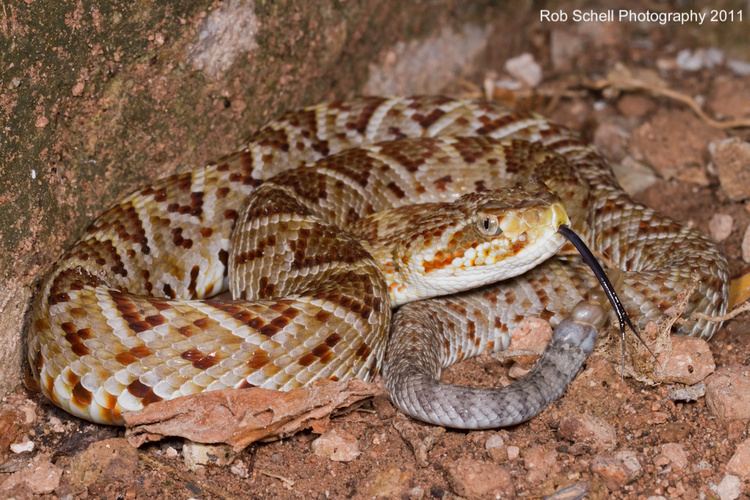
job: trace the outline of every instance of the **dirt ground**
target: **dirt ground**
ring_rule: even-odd
[[[712,408],[701,394],[692,402],[677,401],[669,395],[675,385],[648,386],[618,375],[619,358],[596,353],[563,397],[535,419],[513,428],[495,431],[461,432],[424,425],[400,415],[385,398],[376,398],[332,420],[320,443],[319,435],[308,430],[279,441],[254,445],[237,455],[226,457],[226,450],[195,447],[176,440],[147,445],[136,451],[124,440],[123,430],[88,424],[59,411],[37,395],[24,392],[8,396],[0,413],[0,433],[9,440],[0,454],[0,495],[8,497],[81,498],[373,498],[539,497],[566,498],[733,498],[750,496],[750,449],[748,420]],[[721,178],[721,142],[729,138],[750,141],[750,128],[711,126],[684,102],[664,94],[663,87],[695,98],[713,120],[750,118],[750,70],[723,52],[684,52],[679,40],[667,44],[658,31],[641,33],[636,43],[619,35],[617,25],[600,25],[592,32],[562,31],[551,46],[549,37],[540,40],[533,59],[517,68],[494,67],[473,81],[450,85],[445,92],[454,95],[485,95],[506,101],[510,94],[502,89],[515,73],[516,81],[530,78],[530,88],[512,94],[533,96],[530,100],[513,98],[513,105],[529,105],[562,123],[577,129],[614,163],[626,166],[617,172],[641,172],[626,180],[636,199],[715,238],[729,260],[732,279],[748,273],[750,266],[742,257],[742,241],[750,222],[750,201],[740,193],[742,179],[747,180],[750,159]],[[733,366],[750,371],[750,315],[745,313],[727,322],[709,343],[717,371]],[[480,359],[451,368],[445,379],[490,385],[507,378],[510,362]],[[623,78],[609,74],[618,61],[650,82],[639,89],[623,89]],[[589,51],[578,45],[577,37],[588,37],[603,50]],[[539,64],[544,80],[536,85],[533,64]],[[209,452],[204,464],[194,456]],[[740,412],[742,393],[735,402]]]

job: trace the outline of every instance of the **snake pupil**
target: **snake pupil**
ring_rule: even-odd
[[[490,236],[494,236],[499,235],[502,231],[499,226],[499,222],[496,216],[489,215],[484,215],[479,220],[478,229],[482,234]]]

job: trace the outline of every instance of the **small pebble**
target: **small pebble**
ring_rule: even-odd
[[[735,59],[731,59],[727,61],[727,65],[730,69],[732,71],[736,74],[740,76],[750,76],[750,63],[743,61]]]
[[[584,482],[579,482],[559,489],[549,496],[544,497],[545,500],[576,500],[586,498],[590,488],[588,483]]]
[[[418,491],[414,493],[418,496],[411,496],[412,492],[408,491],[410,484],[413,484],[414,474],[413,470],[403,466],[397,465],[392,465],[385,468],[374,468],[364,481],[360,481],[361,487],[357,492],[356,497],[372,499],[377,498],[421,498]]]
[[[709,222],[709,231],[713,239],[718,242],[723,241],[730,236],[733,224],[733,219],[731,215],[725,214],[717,213],[712,216]]]
[[[9,446],[12,452],[18,454],[27,452],[31,452],[35,446],[34,442],[26,438],[24,441],[13,443]]]
[[[717,118],[735,118],[739,119],[744,118],[750,115],[750,88],[747,83],[747,78],[738,78],[727,75],[718,75],[712,79],[711,88],[708,98],[708,107]]]
[[[49,425],[51,430],[56,433],[62,433],[66,431],[65,427],[62,422],[58,417],[52,416],[49,419]]]
[[[249,470],[247,465],[244,461],[238,460],[231,465],[230,470],[231,473],[241,478],[245,479],[249,477]]]
[[[741,493],[741,481],[736,475],[726,474],[718,485],[711,485],[711,489],[719,496],[720,500],[733,500],[739,497]]]
[[[498,434],[493,434],[487,439],[485,443],[485,447],[487,450],[496,448],[500,448],[504,447],[504,441],[503,437]]]
[[[666,443],[661,446],[661,453],[656,458],[663,457],[666,461],[666,463],[671,465],[673,469],[685,469],[688,464],[688,456],[681,444],[677,443]]]
[[[617,441],[615,428],[608,423],[598,418],[588,414],[578,414],[580,415],[569,416],[563,419],[560,423],[558,430],[559,435],[563,438],[578,444],[585,444],[597,450],[608,450],[613,449],[616,445]]]
[[[743,262],[750,263],[750,223],[745,231],[741,245],[741,250]]]
[[[706,403],[711,413],[723,420],[750,420],[750,367],[742,365],[723,366],[706,380]]]
[[[697,384],[685,387],[686,386],[673,386],[669,388],[668,398],[673,401],[688,402],[696,401],[705,395],[705,383],[702,382]]]
[[[642,473],[642,468],[635,452],[628,450],[622,450],[613,454],[605,454],[596,456],[591,463],[591,471],[601,477],[610,490],[617,490],[622,486],[631,482],[638,478]]]
[[[344,462],[348,462],[357,458],[361,454],[357,438],[345,431],[336,429],[333,429],[323,434],[312,442],[312,449],[315,455],[335,461]]]
[[[750,197],[750,143],[737,138],[731,138],[713,141],[708,145],[712,161],[716,169],[721,187],[730,199],[734,201],[740,201]]]
[[[520,448],[516,446],[509,446],[506,448],[507,452],[508,460],[512,461],[517,459],[519,457],[520,453]]]
[[[644,116],[653,110],[655,106],[654,102],[647,97],[641,95],[628,93],[622,96],[617,103],[617,107],[620,113],[628,117],[634,117],[639,118]]]
[[[0,480],[0,497],[7,498],[21,498],[20,496],[8,495],[13,489],[19,486],[26,486],[33,494],[40,495],[50,494],[56,490],[60,482],[64,470],[51,462],[49,455],[43,454],[38,454],[27,467],[25,467],[9,475],[3,474]],[[25,494],[22,498],[28,498]]]
[[[557,451],[550,449],[546,449],[541,446],[534,446],[524,451],[524,466],[528,472],[527,477],[527,481],[531,484],[538,484],[544,482],[549,475],[553,472],[557,464]]]
[[[724,60],[724,54],[721,50],[714,48],[703,49],[702,47],[696,50],[684,49],[679,52],[676,58],[676,63],[679,68],[688,71],[698,71],[704,68],[711,68],[721,64]]]
[[[528,367],[525,367],[518,363],[514,363],[508,371],[508,376],[512,379],[517,380],[527,375],[532,369]]]
[[[490,457],[496,462],[500,463],[504,462],[507,458],[507,451],[505,448],[505,443],[503,437],[498,434],[493,434],[486,440],[485,444],[485,448]]]
[[[222,465],[227,465],[231,463],[236,455],[232,448],[226,445],[209,445],[191,442],[186,442],[183,446],[182,451],[184,462],[188,469],[192,471],[198,470],[204,466],[209,464]]]
[[[704,460],[700,460],[699,462],[695,464],[692,468],[692,471],[696,473],[699,472],[712,469],[711,465],[708,461]]]
[[[84,82],[80,81],[73,86],[73,87],[71,92],[73,96],[80,96],[83,94],[84,88]]]
[[[612,168],[620,184],[627,193],[634,195],[639,193],[645,190],[657,182],[658,178],[652,169],[646,165],[634,159],[630,156],[626,156],[622,161],[613,163]]]
[[[505,69],[510,75],[526,84],[530,87],[535,87],[542,81],[542,70],[540,66],[529,53],[525,53],[516,57],[507,60],[505,64]]]
[[[612,121],[606,121],[599,124],[594,133],[593,141],[595,146],[610,160],[615,161],[620,161],[625,157],[629,134],[621,125]]]
[[[717,369],[708,343],[704,340],[699,338],[680,336],[671,336],[672,347],[671,351],[665,351],[659,354],[655,376],[658,381],[669,383],[681,383],[687,385],[693,385],[702,381]]]
[[[462,458],[448,465],[447,469],[449,482],[454,492],[461,496],[471,498],[490,496],[498,498],[514,496],[515,492],[514,483],[510,473],[505,467],[491,463],[466,458]]]
[[[750,479],[750,437],[738,445],[734,454],[729,461],[726,468],[727,472],[734,474],[746,481]]]

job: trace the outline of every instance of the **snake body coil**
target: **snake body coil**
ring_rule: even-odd
[[[696,284],[686,312],[725,313],[727,290],[727,263],[707,238],[636,203],[623,192],[601,157],[572,133],[533,114],[512,113],[493,104],[436,97],[372,98],[318,106],[292,112],[260,129],[241,150],[209,165],[169,177],[130,195],[98,218],[55,266],[35,299],[28,341],[28,360],[44,394],[62,409],[95,422],[120,424],[123,411],[138,411],[149,403],[207,390],[253,386],[287,390],[323,378],[370,377],[382,367],[393,401],[407,413],[431,422],[463,428],[491,427],[526,420],[559,395],[582,364],[601,315],[584,302],[595,283],[575,255],[556,257],[515,278],[462,293],[405,304],[395,313],[392,338],[386,351],[392,304],[413,300],[402,282],[417,265],[422,272],[442,277],[436,290],[420,290],[418,299],[449,293],[452,268],[496,262],[488,247],[510,256],[525,255],[524,243],[466,248],[456,220],[439,218],[451,202],[476,207],[482,192],[503,188],[509,195],[549,190],[562,200],[575,230],[621,274],[621,299],[639,326],[659,318],[681,292]],[[537,315],[557,325],[554,341],[530,379],[500,391],[478,391],[436,383],[442,368],[478,353],[503,350],[510,343],[510,333],[525,315]],[[703,320],[688,320],[677,327],[678,333],[709,338],[718,326]],[[415,228],[412,240],[402,244],[388,239],[409,224]],[[433,212],[409,213],[414,203],[435,204]],[[210,298],[230,289],[235,301]],[[532,267],[543,257],[534,257],[518,269]],[[389,211],[403,211],[401,219],[388,219]]]

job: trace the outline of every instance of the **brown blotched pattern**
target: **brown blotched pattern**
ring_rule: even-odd
[[[372,98],[318,106],[293,112],[259,130],[244,148],[211,164],[169,177],[130,195],[95,220],[76,245],[56,264],[36,296],[28,339],[28,360],[45,395],[64,410],[93,421],[119,425],[124,411],[137,411],[152,402],[213,389],[256,386],[286,390],[323,378],[371,377],[382,365],[391,309],[383,277],[358,239],[376,238],[382,229],[356,227],[359,219],[379,211],[416,203],[452,201],[465,192],[495,189],[537,176],[563,199],[574,226],[591,247],[623,271],[622,299],[640,325],[659,316],[679,292],[698,282],[687,312],[722,313],[726,309],[727,263],[706,237],[662,217],[628,199],[597,152],[570,132],[534,115],[508,112],[494,104],[437,97]],[[420,304],[438,330],[428,346],[415,339],[389,349],[391,353],[412,352],[403,358],[434,375],[440,367],[477,353],[505,348],[514,325],[525,315],[538,315],[558,324],[593,285],[576,260],[561,257],[507,283]],[[678,326],[679,332],[709,338],[719,325],[690,319]],[[235,301],[210,299],[231,288]],[[389,359],[391,369],[397,372],[399,360]]]

